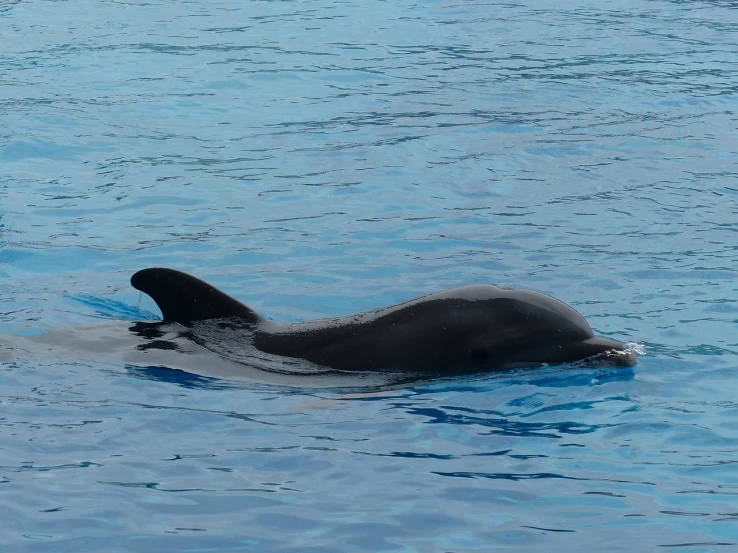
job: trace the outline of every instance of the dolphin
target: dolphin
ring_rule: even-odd
[[[248,331],[233,334],[239,339],[252,339],[254,348],[268,354],[305,360],[330,369],[349,372],[386,371],[439,375],[486,372],[585,361],[600,365],[629,367],[636,363],[636,354],[624,344],[608,338],[595,337],[590,326],[580,314],[565,303],[540,292],[487,284],[465,286],[431,294],[390,306],[348,316],[291,323],[281,323],[266,319],[245,305],[209,284],[191,275],[170,268],[149,268],[136,272],[131,279],[132,286],[151,297],[161,310],[164,323],[175,323],[195,329],[205,321],[216,322],[220,342],[230,328]]]

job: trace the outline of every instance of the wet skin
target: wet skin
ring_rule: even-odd
[[[589,360],[597,365],[632,366],[636,361],[635,354],[621,342],[595,336],[585,319],[571,307],[556,299],[533,290],[519,290],[497,285],[472,285],[440,292],[379,309],[349,316],[294,323],[281,323],[265,319],[249,308],[211,285],[186,273],[164,268],[151,268],[136,272],[130,281],[134,287],[152,297],[162,311],[164,322],[175,322],[190,328],[200,321],[218,321],[223,333],[233,330],[246,330],[257,349],[270,354],[303,359],[325,367],[343,371],[393,371],[443,375],[450,374],[498,371],[513,368],[558,364]],[[243,340],[243,331],[233,334]]]

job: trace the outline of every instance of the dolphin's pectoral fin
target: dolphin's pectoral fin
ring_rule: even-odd
[[[136,272],[131,279],[132,286],[150,296],[160,308],[165,322],[174,322],[187,325],[195,321],[220,318],[239,318],[249,323],[255,324],[261,320],[260,316],[248,307],[209,284],[183,272],[165,268],[149,268]]]

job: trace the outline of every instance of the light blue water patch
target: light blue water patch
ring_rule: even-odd
[[[610,5],[584,0],[552,5],[529,2],[213,2],[165,3],[32,1],[1,4],[0,103],[0,477],[0,550],[19,552],[213,551],[310,552],[634,551],[721,553],[738,548],[737,262],[738,168],[737,5],[728,1],[639,1]],[[471,283],[497,283],[547,292],[579,309],[599,335],[643,345],[645,353],[633,369],[532,371],[343,390],[215,379],[162,366],[128,362],[116,341],[135,320],[158,318],[158,309],[129,285],[131,273],[148,266],[169,266],[201,276],[266,316],[285,321],[344,315]],[[16,336],[45,332],[82,339],[100,335],[100,324],[118,357],[67,347],[56,351]]]

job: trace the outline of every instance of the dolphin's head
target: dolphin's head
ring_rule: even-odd
[[[633,366],[636,361],[635,353],[624,344],[607,338],[595,337],[590,326],[580,314],[568,305],[547,295],[529,290],[517,290],[491,286],[478,288],[461,304],[457,304],[457,308],[467,311],[465,328],[456,336],[458,345],[462,350],[458,356],[465,361],[460,365],[463,370],[484,371],[543,365],[553,365],[587,360],[603,366]]]

